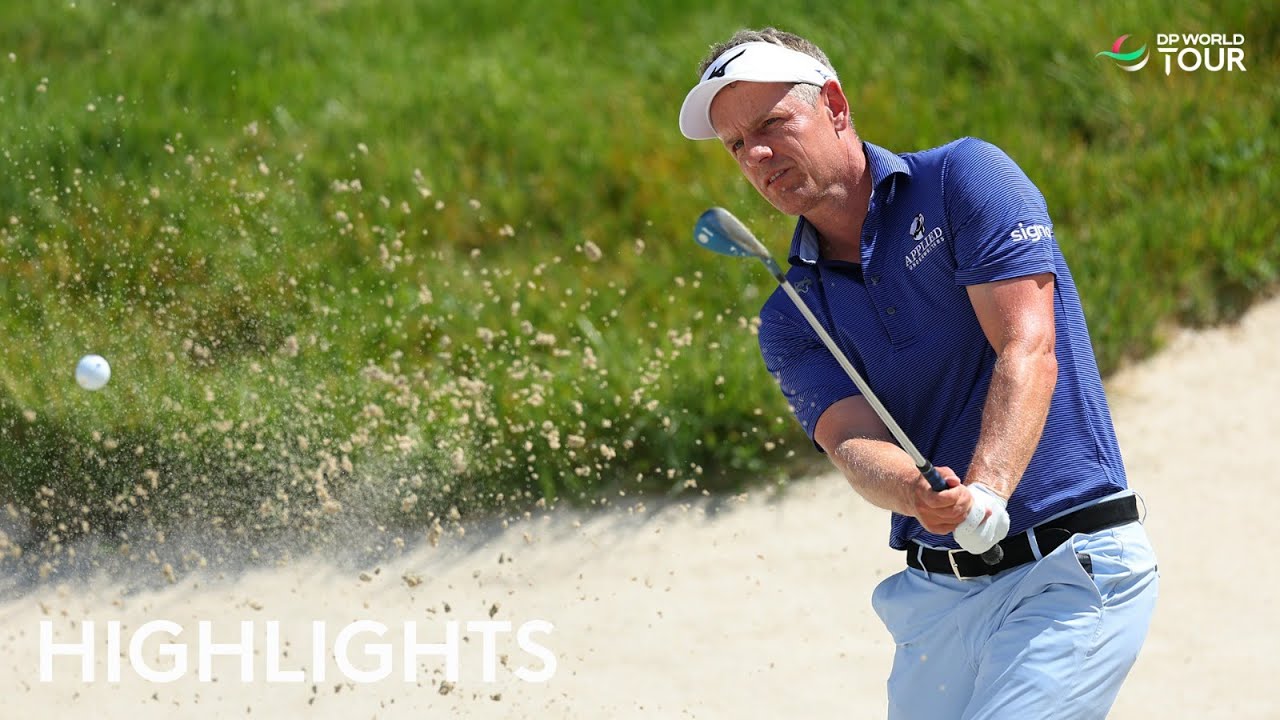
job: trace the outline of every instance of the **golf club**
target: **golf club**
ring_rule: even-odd
[[[695,223],[694,238],[699,245],[714,252],[735,257],[755,257],[761,260],[859,390],[899,444],[908,454],[933,490],[939,492],[947,489],[946,483],[931,462],[925,459],[850,362],[795,290],[769,252],[737,218],[724,208],[714,207],[704,212]],[[1003,557],[1003,549],[997,544],[980,555],[988,565],[996,565]]]

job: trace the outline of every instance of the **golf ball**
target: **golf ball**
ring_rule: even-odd
[[[81,358],[76,368],[75,376],[77,382],[82,388],[93,391],[99,390],[107,384],[110,378],[111,370],[107,361],[102,356],[90,354]]]

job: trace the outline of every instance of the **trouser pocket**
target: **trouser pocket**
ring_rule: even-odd
[[[1088,575],[1093,576],[1093,564],[1091,556],[1086,553],[1078,552],[1076,554],[1076,558],[1082,568]]]

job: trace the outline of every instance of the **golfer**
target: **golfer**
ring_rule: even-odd
[[[897,644],[888,686],[890,717],[928,720],[992,718],[1105,718],[1145,639],[1158,590],[1157,564],[1126,476],[1081,305],[1041,193],[1009,156],[987,141],[965,137],[934,149],[898,154],[859,139],[842,85],[826,55],[810,41],[784,31],[743,30],[712,49],[680,111],[680,129],[690,140],[719,140],[757,191],[779,211],[798,218],[790,246],[787,278],[922,453],[936,464],[950,489],[934,492],[788,297],[776,291],[762,307],[759,341],[764,360],[804,429],[864,499],[892,513],[889,544],[903,553],[904,569],[878,585],[871,602]],[[979,556],[998,542],[1004,559],[992,565]]]

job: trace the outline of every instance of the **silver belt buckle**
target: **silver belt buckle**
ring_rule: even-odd
[[[961,574],[955,559],[956,553],[965,552],[961,549],[947,550],[947,556],[954,575],[958,580],[966,580],[970,578]]]

